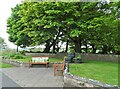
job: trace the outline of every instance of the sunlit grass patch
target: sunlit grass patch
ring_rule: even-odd
[[[100,81],[104,83],[110,84],[113,85],[118,85],[118,63],[107,62],[95,61],[85,61],[84,63],[78,64],[70,64],[70,72],[75,75],[82,77],[93,79]]]

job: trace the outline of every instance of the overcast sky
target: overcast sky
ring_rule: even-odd
[[[8,41],[8,33],[7,35],[6,30],[7,26],[6,28],[6,22],[7,18],[11,15],[11,8],[15,7],[16,5],[17,4],[21,2],[23,0],[1,0],[0,3],[0,37],[2,37],[8,45],[10,48],[15,48],[16,46],[12,43]]]

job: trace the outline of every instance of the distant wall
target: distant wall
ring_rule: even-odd
[[[58,54],[52,53],[27,53],[24,55],[33,56],[40,56],[45,57],[45,56],[49,57],[53,58],[51,57],[60,58],[64,58],[65,55],[67,55],[67,53],[56,53]]]
[[[114,62],[118,62],[119,59],[120,61],[120,56],[116,55],[108,54],[88,54],[84,53],[86,54],[81,54],[82,59],[85,60],[94,60],[105,61]],[[67,53],[59,53],[55,54],[51,53],[26,53],[26,55],[33,56],[44,56],[53,57],[60,58],[64,58],[65,55],[67,55]]]
[[[45,56],[49,57],[53,57],[57,54],[49,53],[27,53],[24,55],[33,56],[41,56],[45,57]]]
[[[82,59],[93,60],[105,61],[114,62],[118,62],[119,59],[120,61],[120,57],[118,57],[118,55],[104,54],[81,54]]]

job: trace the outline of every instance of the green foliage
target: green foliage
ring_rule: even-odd
[[[24,55],[25,51],[22,51],[18,53],[14,50],[10,49],[6,49],[8,50],[5,50],[1,52],[1,56],[3,56],[9,59],[25,59],[30,57],[28,56],[26,56]]]
[[[61,2],[23,2],[22,4],[18,5],[14,8],[12,9],[12,13],[8,20],[7,21],[8,26],[7,30],[10,36],[9,35],[9,40],[22,47],[39,45],[43,44],[47,47],[44,50],[44,52],[49,52],[51,47],[55,48],[54,49],[53,51],[55,52],[56,47],[60,41],[64,42],[68,41],[74,44],[75,50],[77,52],[82,52],[81,50],[81,46],[84,45],[91,45],[94,52],[99,46],[105,54],[106,52],[107,54],[109,47],[112,52],[117,45],[116,45],[117,35],[118,37],[117,28],[116,26],[119,19],[115,17],[118,15],[116,5],[119,3],[108,3],[110,4],[99,2],[73,2],[69,3]]]
[[[18,52],[21,53],[19,54],[25,55],[25,52],[27,51],[23,50]]]
[[[17,54],[5,54],[6,58],[7,56],[11,58],[12,58]]]
[[[19,54],[15,55],[11,58],[16,59],[24,59],[24,56],[22,55],[17,55]]]
[[[0,51],[0,55],[3,56],[7,55],[7,56],[11,55],[16,54],[16,51],[13,49],[6,49],[2,51]]]
[[[65,61],[61,58],[49,58],[49,62],[62,62]]]
[[[83,33],[81,31],[73,29],[70,34],[71,37],[75,37],[81,35]]]
[[[76,57],[76,58],[81,59],[81,55],[79,53]]]
[[[10,41],[15,43],[17,45],[23,47],[29,46],[29,45],[31,41],[29,36],[23,32],[22,31],[25,27],[26,26],[22,24],[24,23],[20,21],[21,18],[18,11],[22,9],[21,7],[21,3],[20,5],[16,5],[16,7],[14,8],[12,8],[12,12],[13,12],[7,21],[7,28],[8,26],[7,31],[10,35],[9,38]]]
[[[4,39],[0,37],[0,44],[4,43]]]
[[[70,53],[74,53],[76,51],[73,49],[71,49],[67,52]]]
[[[7,44],[5,43],[4,39],[0,37],[0,51],[5,50],[7,48]]]

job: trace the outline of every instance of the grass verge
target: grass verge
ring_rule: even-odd
[[[49,62],[62,62],[64,60],[61,58],[49,58]]]
[[[98,81],[109,84],[114,85],[118,85],[118,63],[107,62],[95,61],[85,61],[84,63],[78,64],[70,64],[70,73],[71,73],[78,76],[87,78],[92,79],[98,80]]]
[[[14,67],[12,65],[5,63],[0,62],[0,68],[5,68]]]

